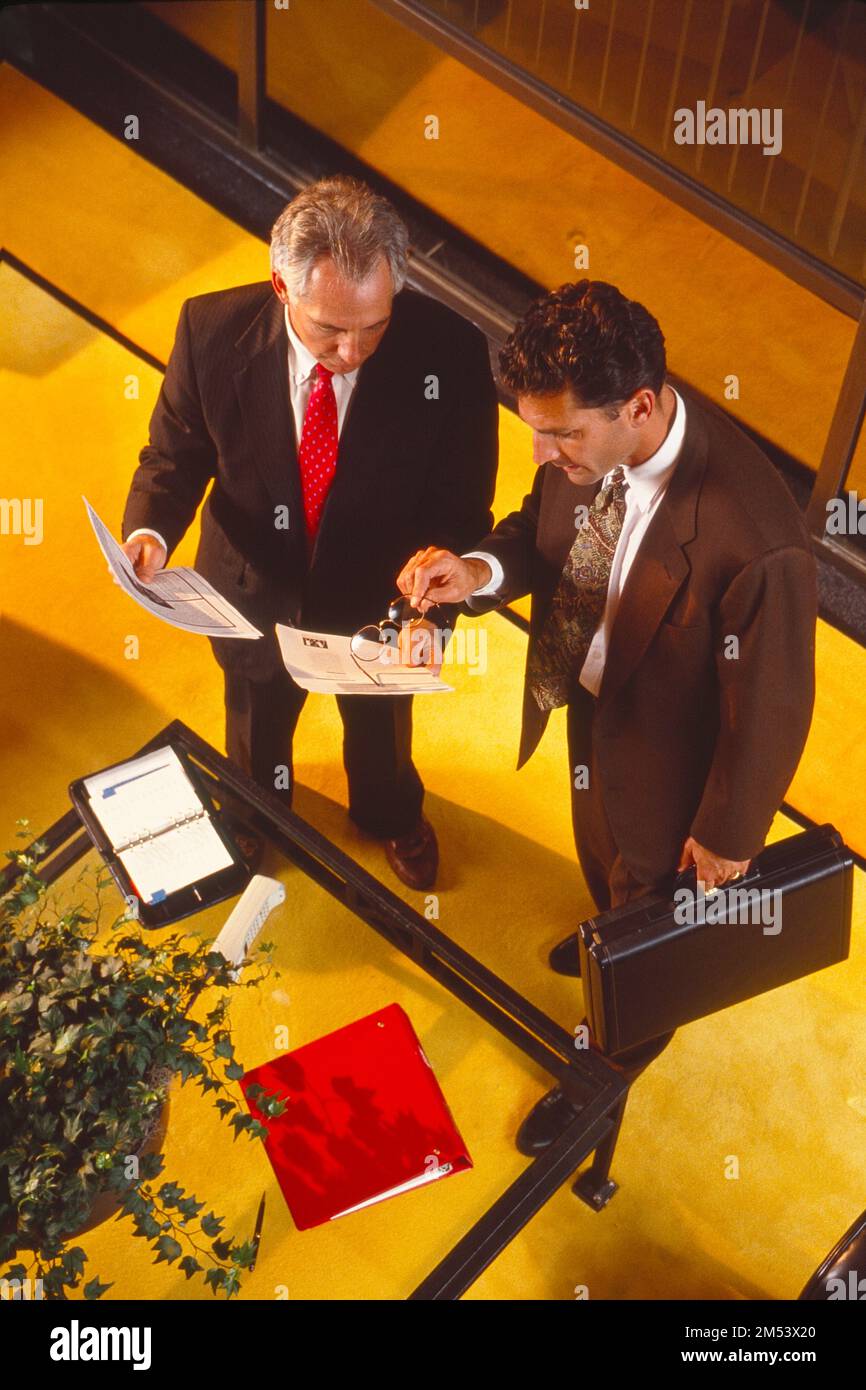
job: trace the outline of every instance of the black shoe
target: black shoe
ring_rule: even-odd
[[[565,939],[552,949],[549,955],[549,962],[552,969],[561,974],[574,977],[580,977],[581,973],[578,935],[574,933]]]
[[[568,1100],[562,1090],[556,1087],[545,1095],[533,1108],[521,1124],[516,1137],[516,1146],[521,1153],[528,1157],[536,1157],[552,1144],[580,1112],[581,1107]]]

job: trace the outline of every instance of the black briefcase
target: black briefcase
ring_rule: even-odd
[[[697,889],[694,867],[677,878],[668,893],[647,895],[581,923],[578,933],[585,1006],[592,1033],[604,1053],[613,1055],[680,1026],[845,959],[849,954],[854,861],[841,836],[830,824],[812,828],[764,848],[743,877],[704,897]]]

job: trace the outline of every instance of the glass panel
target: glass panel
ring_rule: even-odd
[[[174,29],[232,71],[237,72],[237,45],[241,6],[246,0],[220,0],[219,4],[211,0],[145,0],[144,6],[153,16]]]
[[[457,25],[515,65],[829,265],[863,284],[866,237],[866,6],[845,0],[719,0],[713,5],[684,0],[596,0],[583,9],[574,0],[421,0],[420,8]]]

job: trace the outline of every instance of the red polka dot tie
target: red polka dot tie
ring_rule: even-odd
[[[299,460],[307,531],[310,542],[315,538],[327,496],[335,473],[338,448],[338,420],[336,399],[332,383],[333,372],[317,362],[316,369],[317,379],[309,398],[304,415],[299,450]]]

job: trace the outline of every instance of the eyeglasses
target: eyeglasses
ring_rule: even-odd
[[[369,624],[358,630],[351,639],[350,648],[353,655],[360,661],[372,663],[382,661],[382,647],[386,646],[397,650],[399,635],[404,624],[417,620],[422,616],[411,603],[408,595],[398,595],[389,605],[386,617],[377,624]],[[438,606],[434,606],[423,616],[435,622],[435,617],[431,616],[438,611]]]

